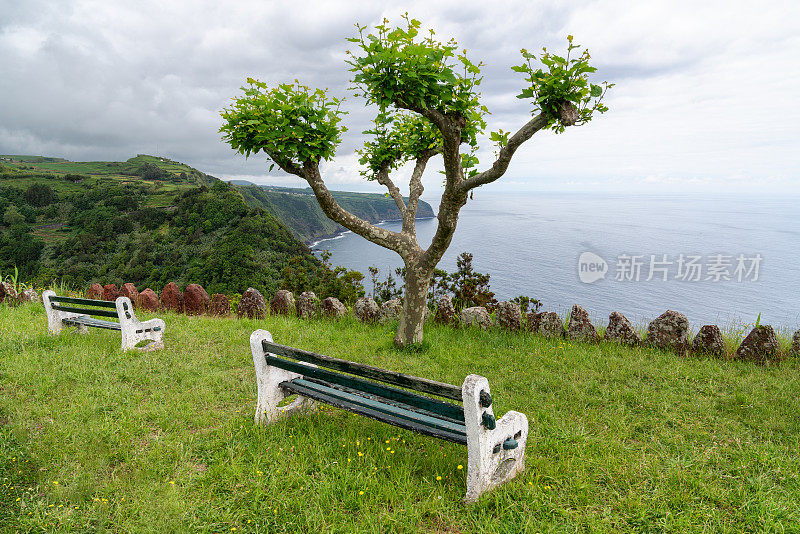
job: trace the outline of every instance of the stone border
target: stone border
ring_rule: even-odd
[[[602,341],[619,343],[631,346],[646,346],[672,351],[680,355],[695,354],[738,360],[752,361],[763,364],[777,363],[788,357],[800,356],[800,330],[795,331],[788,351],[782,351],[775,330],[769,325],[756,325],[731,353],[726,351],[724,337],[718,325],[703,325],[693,337],[688,318],[679,312],[668,310],[647,325],[647,334],[643,339],[628,319],[619,312],[612,312],[602,337],[591,322],[587,311],[576,303],[565,321],[553,312],[534,312],[523,314],[516,302],[499,302],[493,314],[483,307],[471,307],[456,313],[449,297],[445,295],[438,299],[436,308],[427,312],[425,320],[457,328],[476,326],[483,329],[496,328],[511,332],[527,332],[549,338],[559,338],[590,343]],[[191,292],[199,294],[202,304],[185,311],[185,296],[174,283],[168,283],[161,295],[169,295],[165,304],[150,287],[141,292],[133,303],[137,308],[152,311],[171,309],[179,313],[227,317],[234,311],[237,317],[262,318],[269,314],[336,320],[348,314],[367,324],[390,321],[397,317],[401,302],[396,299],[380,306],[370,297],[361,297],[350,310],[334,297],[320,299],[312,292],[305,292],[296,299],[291,291],[279,290],[271,301],[267,302],[258,290],[249,287],[238,299],[215,293],[209,305],[207,294],[200,284],[189,284]],[[94,283],[86,294],[105,288]],[[112,293],[116,286],[109,283],[107,293]],[[122,286],[136,290],[131,283]],[[235,311],[231,309],[231,301],[235,302]]]

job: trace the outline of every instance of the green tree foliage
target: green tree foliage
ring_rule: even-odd
[[[330,296],[337,298],[345,304],[352,304],[365,294],[363,284],[364,275],[358,271],[350,270],[340,266],[332,267],[329,262],[330,252],[326,250],[321,253],[321,263],[302,256],[293,256],[281,272],[282,276],[281,288],[297,293],[305,291],[312,291],[322,298]]]
[[[20,189],[0,188],[0,268],[6,270],[17,265],[24,280],[47,282],[57,278],[68,285],[81,286],[91,281],[132,282],[143,289],[146,285],[158,290],[171,280],[183,285],[193,282],[202,284],[210,292],[239,293],[252,286],[266,292],[276,291],[281,281],[281,269],[291,257],[299,256],[319,270],[322,263],[276,219],[264,210],[249,208],[235,189],[223,182],[217,182],[211,187],[192,188],[176,196],[174,206],[166,208],[143,207],[152,191],[152,186],[103,184],[69,195],[45,207],[34,208],[28,201],[39,202],[41,189],[34,196]],[[34,236],[29,222],[36,220],[37,211],[48,218],[62,221],[61,238],[46,246],[42,240]]]
[[[24,190],[13,187],[0,187],[0,222],[6,225],[14,224],[9,222],[5,221],[5,212],[9,209],[13,207],[13,212],[16,215],[10,215],[14,220],[18,219],[16,213],[21,214],[25,222],[31,224],[35,222],[36,218],[36,209],[26,202]]]
[[[296,161],[315,161],[332,158],[346,128],[339,124],[344,113],[340,108],[340,99],[328,97],[327,92],[319,89],[313,90],[296,82],[292,84],[281,84],[271,89],[262,82],[247,78],[248,87],[243,87],[244,96],[236,100],[230,109],[223,111],[222,116],[226,122],[220,130],[234,149],[248,156],[261,150],[267,153],[274,162],[280,165]]]
[[[512,299],[512,301],[518,304],[523,314],[528,313],[529,309],[532,312],[538,312],[542,305],[541,301],[537,299],[525,295],[521,295]]]
[[[380,280],[379,275],[380,271],[377,266],[370,266],[368,269],[370,274],[372,287],[372,298],[379,304],[397,298],[402,299],[403,295],[405,272],[405,268],[401,267],[397,267],[394,272],[394,277],[390,271],[384,280]]]
[[[144,285],[162,287],[171,280],[183,285],[192,282],[201,283],[209,292],[240,293],[251,286],[270,293],[278,288],[280,265],[293,255],[309,255],[306,248],[294,239],[278,221],[262,210],[251,210],[246,206],[238,193],[222,181],[211,188],[202,187],[190,190],[179,197],[175,211],[152,220],[152,213],[147,223],[152,227],[160,219],[165,220],[154,233],[152,247],[145,248],[132,236],[125,240],[119,249],[106,251],[110,254],[109,264],[116,268],[109,275]],[[140,265],[151,266],[142,271]]]
[[[565,113],[574,113],[572,124],[577,125],[583,124],[591,120],[595,112],[604,113],[609,109],[601,102],[607,90],[615,85],[604,81],[599,85],[589,83],[588,75],[597,69],[589,65],[590,53],[585,48],[576,58],[572,55],[582,47],[573,43],[573,35],[568,35],[567,55],[561,56],[548,52],[546,48],[542,48],[542,54],[538,57],[524,49],[520,50],[525,61],[511,69],[526,75],[525,81],[530,84],[516,96],[521,99],[532,99],[534,103],[532,114],[545,112],[551,119],[547,127],[559,133],[565,130]],[[507,142],[507,134],[503,136],[492,136],[493,140],[504,146]]]
[[[485,306],[491,310],[497,303],[495,295],[490,289],[490,275],[475,271],[472,264],[473,258],[472,253],[462,252],[457,259],[457,270],[446,277],[444,283],[444,287],[452,295],[454,307],[458,310],[474,306]]]
[[[370,33],[365,34],[366,26],[357,25],[359,37],[347,39],[360,49],[360,55],[347,50],[356,96],[363,96],[369,104],[376,104],[381,111],[375,121],[376,128],[363,132],[374,136],[374,141],[366,141],[360,160],[374,173],[379,172],[381,163],[391,163],[390,170],[403,162],[411,160],[442,144],[441,133],[432,122],[418,113],[431,109],[443,114],[462,117],[461,141],[470,148],[460,159],[465,169],[473,169],[478,163],[474,154],[478,147],[478,137],[486,127],[484,116],[489,109],[479,101],[482,62],[474,63],[467,57],[465,49],[459,54],[457,42],[453,39],[445,43],[438,41],[432,28],[423,38],[420,34],[421,21],[404,17],[405,27],[391,27],[387,18]],[[414,114],[406,114],[401,110],[408,110]]]
[[[404,163],[414,160],[429,151],[437,149],[441,144],[441,136],[430,122],[420,117],[405,113],[393,113],[383,112],[378,115],[374,121],[374,127],[362,133],[374,137],[364,142],[364,147],[356,152],[360,155],[359,162],[362,166],[361,175],[370,180],[376,180],[381,171],[392,171],[400,167]]]
[[[162,181],[171,179],[172,175],[168,172],[155,164],[148,162],[144,162],[136,169],[135,173],[142,178],[146,180],[162,180]]]
[[[47,206],[56,201],[57,196],[51,187],[45,184],[35,183],[28,187],[25,193],[25,198],[27,203],[35,207],[42,207]]]
[[[19,210],[15,205],[9,205],[5,210],[3,217],[3,221],[5,225],[11,227],[21,225],[25,223],[25,218]]]
[[[16,188],[0,188],[0,272],[6,272],[18,268],[20,275],[23,279],[29,279],[38,269],[38,259],[45,244],[40,239],[33,235],[30,223],[35,222],[36,210],[26,202],[24,191]]]
[[[489,274],[479,273],[473,268],[473,254],[463,251],[456,260],[457,270],[452,273],[437,268],[433,274],[428,296],[428,306],[432,308],[436,305],[436,299],[445,294],[452,296],[454,307],[458,310],[468,307],[477,306],[484,306],[492,310],[497,304],[495,293],[491,291]],[[405,269],[401,267],[395,268],[394,275],[388,273],[385,279],[380,280],[380,270],[375,266],[371,266],[369,270],[371,277],[373,298],[379,303],[395,298],[401,298],[403,294],[403,288],[405,277]],[[541,302],[534,298],[526,296],[520,296],[511,300],[519,304],[524,313],[530,309],[536,312],[541,306]]]
[[[13,224],[9,229],[4,231],[0,230],[0,272],[5,272],[18,267],[21,279],[28,280],[38,271],[38,260],[44,247],[43,241],[32,234],[29,226],[23,224]]]

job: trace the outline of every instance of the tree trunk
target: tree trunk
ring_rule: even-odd
[[[395,345],[403,347],[419,344],[423,341],[423,328],[425,315],[427,311],[427,295],[432,271],[427,269],[421,265],[419,260],[408,260],[404,263],[406,268],[405,281],[405,291],[402,312],[395,340]]]

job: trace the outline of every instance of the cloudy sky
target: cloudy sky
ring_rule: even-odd
[[[474,59],[486,62],[483,97],[490,110],[489,129],[515,130],[530,117],[528,104],[513,97],[523,84],[520,75],[508,69],[519,61],[519,49],[561,48],[568,33],[591,50],[599,80],[617,83],[606,98],[610,111],[588,125],[560,134],[540,133],[522,147],[502,181],[488,186],[494,190],[564,190],[797,192],[800,186],[800,1],[730,1],[508,1],[493,3],[468,0],[435,2],[171,1],[78,1],[0,0],[0,154],[42,154],[77,160],[124,160],[138,153],[156,154],[182,161],[218,177],[246,179],[259,183],[300,185],[299,181],[276,170],[270,175],[263,155],[243,159],[219,139],[220,110],[228,104],[248,75],[272,84],[296,78],[346,97],[348,134],[325,174],[331,188],[367,190],[374,186],[361,181],[354,152],[372,112],[349,93],[344,53],[356,22],[373,25],[385,16],[395,20],[406,10],[445,39],[456,37]],[[429,170],[426,197],[431,199],[442,178]],[[490,163],[492,149],[488,142],[480,161]]]

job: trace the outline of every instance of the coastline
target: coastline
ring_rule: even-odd
[[[345,235],[353,232],[346,228],[333,234],[329,234],[312,241],[310,240],[305,243],[314,253],[316,246],[325,241],[329,241],[342,238]],[[403,220],[400,218],[394,218],[392,219],[382,219],[372,224],[379,225],[389,222]],[[435,218],[435,215],[430,217],[418,217],[414,220],[427,220]]]

